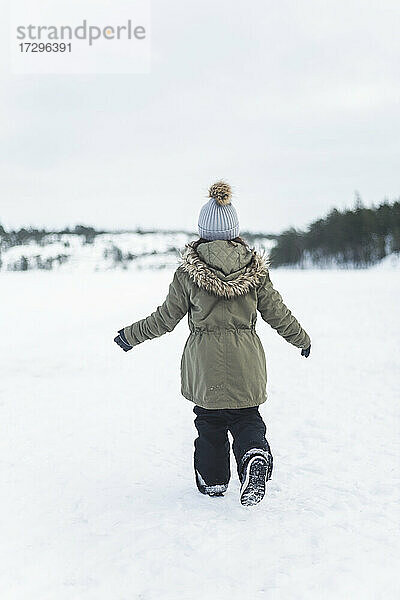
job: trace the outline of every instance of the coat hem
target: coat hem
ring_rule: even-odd
[[[258,400],[247,403],[236,404],[229,402],[225,403],[218,399],[218,406],[213,406],[205,403],[194,398],[188,393],[181,390],[181,393],[183,397],[200,407],[211,410],[230,409],[234,409],[249,408],[259,406],[267,401],[267,393]]]

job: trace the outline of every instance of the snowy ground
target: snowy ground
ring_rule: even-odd
[[[1,600],[194,600],[208,598],[225,600],[396,599],[400,597],[399,485],[400,439],[399,399],[400,281],[397,271],[276,271],[271,278],[313,338],[312,358],[305,360],[260,319],[258,329],[265,346],[269,376],[269,402],[262,407],[276,466],[266,501],[253,509],[240,506],[236,477],[224,498],[209,499],[196,491],[192,474],[193,406],[179,394],[179,360],[188,329],[184,320],[173,333],[124,353],[111,342],[116,329],[148,314],[164,298],[171,272],[48,273],[42,272],[0,274],[1,324],[0,355],[1,478],[0,593]]]

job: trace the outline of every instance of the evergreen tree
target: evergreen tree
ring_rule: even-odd
[[[400,201],[396,201],[391,204],[385,200],[379,207],[366,208],[363,204],[360,196],[357,192],[354,209],[341,211],[334,209],[324,218],[312,223],[304,233],[293,229],[284,232],[278,237],[276,245],[271,252],[271,261],[273,265],[280,266],[288,265],[297,266],[302,266],[306,259],[319,266],[328,266],[332,264],[343,266],[367,267],[375,263],[391,252],[400,252]]]

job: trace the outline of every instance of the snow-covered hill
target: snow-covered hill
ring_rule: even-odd
[[[38,241],[31,239],[29,243],[7,246],[0,250],[0,270],[7,271],[46,270],[67,270],[101,271],[113,269],[144,268],[165,268],[176,266],[180,250],[184,248],[185,244],[197,237],[192,234],[180,232],[173,233],[158,232],[156,233],[112,233],[98,234],[89,239],[85,235],[69,234],[49,234],[44,236]],[[260,236],[253,239],[257,248],[269,250],[273,242],[265,237]]]

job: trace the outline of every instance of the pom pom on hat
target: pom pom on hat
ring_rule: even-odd
[[[222,180],[220,180],[210,186],[209,191],[209,197],[213,199],[221,206],[230,204],[232,195],[232,191],[230,185]]]

